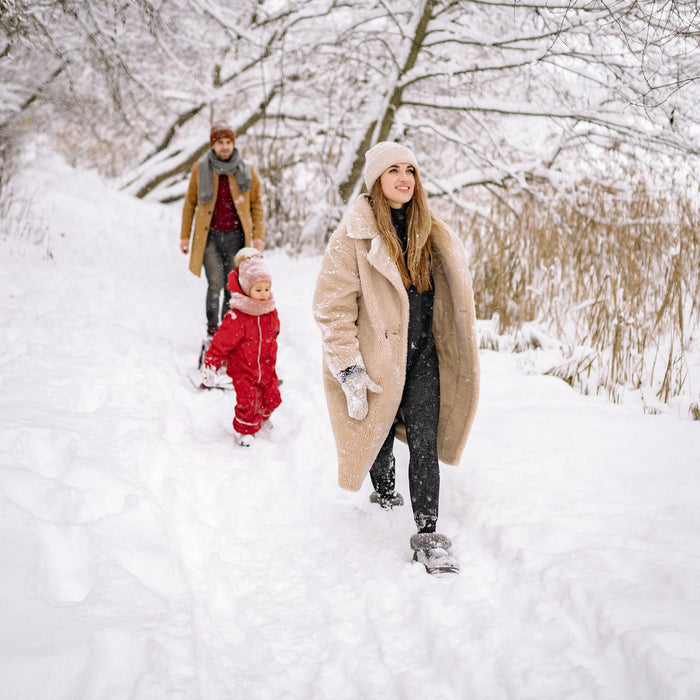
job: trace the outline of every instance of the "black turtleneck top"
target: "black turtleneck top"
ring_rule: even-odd
[[[421,354],[425,351],[434,348],[434,340],[432,330],[434,295],[434,288],[420,294],[413,284],[407,290],[409,306],[408,352],[409,369],[412,363],[411,359],[416,353]],[[391,208],[391,218],[404,252],[404,260],[407,261],[408,241],[406,207],[398,209]]]

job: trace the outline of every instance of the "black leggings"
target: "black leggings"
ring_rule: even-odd
[[[429,342],[425,348],[409,353],[404,388],[400,406],[400,410],[406,429],[409,452],[409,486],[414,518],[419,532],[434,532],[438,516],[440,476],[437,448],[437,436],[440,404],[439,371],[437,353],[433,342]],[[392,494],[395,487],[395,463],[393,448],[395,429],[393,425],[370,470],[370,477],[375,491],[382,495]]]
[[[244,244],[244,235],[242,230],[230,232],[225,232],[210,228],[204,255],[204,268],[208,283],[206,301],[207,329],[216,329],[229,308],[230,293],[227,287],[228,276],[234,268],[234,258],[236,254]],[[220,307],[221,289],[224,290],[223,302]]]

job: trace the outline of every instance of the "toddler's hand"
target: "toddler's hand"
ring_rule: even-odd
[[[206,386],[216,386],[216,372],[213,368],[207,367],[203,367],[201,374],[202,383]]]

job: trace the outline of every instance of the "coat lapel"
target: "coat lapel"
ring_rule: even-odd
[[[376,236],[372,239],[369,253],[367,257],[369,264],[373,267],[391,283],[393,287],[403,295],[405,295],[406,291],[403,284],[400,273],[396,264],[391,259],[387,245],[377,231]]]
[[[349,238],[369,240],[369,250],[367,256],[368,263],[390,282],[399,292],[406,293],[398,268],[391,258],[387,246],[379,232],[373,212],[366,197],[362,197],[358,201],[357,205],[352,211],[346,223]]]

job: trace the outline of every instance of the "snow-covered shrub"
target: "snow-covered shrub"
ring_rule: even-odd
[[[689,190],[670,187],[659,193],[639,181],[613,189],[594,184],[584,191],[554,194],[548,203],[515,193],[506,204],[497,204],[484,218],[475,218],[461,230],[470,251],[478,318],[495,319],[499,327],[490,329],[490,347],[502,346],[493,336],[523,337],[523,328],[532,323],[560,341],[565,353],[562,362],[548,371],[587,393],[605,393],[618,402],[627,390],[651,389],[661,403],[670,403],[675,396],[697,394],[698,388],[689,382],[687,354],[697,348],[700,337],[700,212]]]
[[[21,156],[23,141],[7,130],[0,130],[0,242],[10,253],[24,255],[29,251],[38,252],[43,259],[52,258],[49,240],[49,231],[46,225],[38,221],[32,210],[31,197],[17,189],[14,178]]]

